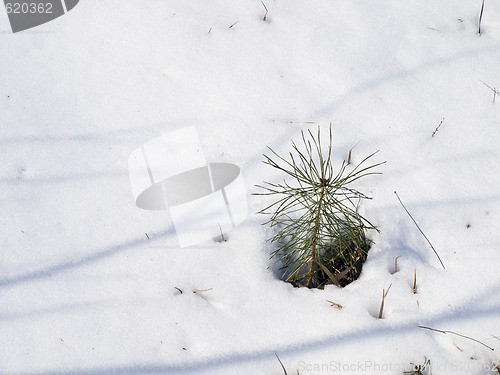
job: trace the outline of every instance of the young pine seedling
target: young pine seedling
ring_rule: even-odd
[[[302,134],[303,147],[299,148],[296,144],[292,142],[292,149],[287,160],[269,148],[275,159],[265,155],[265,163],[285,174],[288,179],[280,183],[265,182],[261,188],[266,191],[255,195],[269,195],[278,197],[276,201],[259,212],[271,216],[265,224],[270,224],[275,233],[269,240],[277,247],[270,256],[281,262],[284,280],[298,286],[321,288],[328,284],[344,286],[356,279],[359,275],[371,244],[366,235],[366,230],[377,228],[358,212],[359,201],[370,198],[350,186],[362,177],[378,173],[371,171],[383,162],[365,166],[365,162],[376,153],[371,154],[355,167],[351,167],[344,161],[335,174],[332,162],[332,131],[330,125],[329,142],[326,152],[322,148],[319,127],[316,137],[309,131]]]

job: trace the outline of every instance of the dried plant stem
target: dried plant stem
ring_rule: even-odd
[[[444,270],[445,268],[445,267],[440,257],[427,237],[420,228],[415,220],[411,215],[407,209],[404,205],[396,191],[394,191],[394,192],[398,199],[400,203],[407,213],[417,227],[420,232],[424,237],[427,241],[437,257],[441,264]]]
[[[487,345],[476,339],[451,331],[445,330],[441,330],[425,326],[423,326],[419,325],[419,328],[426,329],[437,332],[445,334],[448,333],[477,342],[478,343],[493,351],[495,349]]]
[[[400,258],[402,256],[397,256],[395,259],[395,268],[394,273],[397,273],[398,271],[398,265],[397,261],[399,257]]]
[[[387,295],[392,285],[392,282],[387,289],[388,290],[383,289],[383,293],[382,298],[380,309],[378,317],[378,319],[382,319],[383,314],[384,302]]]
[[[481,23],[483,14],[484,6],[484,0],[482,2],[482,4],[479,18],[478,27],[478,35],[481,35],[482,34],[481,29]]]

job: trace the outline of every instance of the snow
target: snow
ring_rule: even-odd
[[[264,1],[269,15],[260,2],[214,0],[209,2],[85,0],[66,15],[33,29],[12,35],[6,13],[0,10],[0,374],[283,374],[276,352],[290,374],[378,373],[400,374],[430,358],[434,374],[489,374],[500,359],[499,187],[500,96],[494,104],[492,87],[500,87],[500,2],[485,0],[480,36],[476,34],[481,1],[280,1]],[[267,145],[283,155],[289,152],[292,140],[300,142],[300,130],[322,131],[325,139],[330,122],[334,133],[334,156],[337,169],[352,147],[353,164],[375,151],[382,175],[359,180],[357,187],[374,198],[363,205],[363,214],[380,229],[358,280],[342,289],[330,285],[323,290],[297,289],[281,281],[271,266],[270,228],[261,225],[266,218],[255,213],[272,202],[267,197],[251,195],[264,180],[277,181],[284,177],[261,162]],[[207,161],[238,164],[246,184],[250,214],[244,223],[225,235],[228,242],[210,241],[181,250],[168,211],[146,211],[134,206],[126,161],[131,152],[155,137],[195,124]],[[446,270],[397,200],[395,190],[441,257]],[[476,339],[495,350],[463,337],[421,329],[418,325],[456,332]],[[383,289],[389,288],[382,319],[377,319]],[[418,294],[412,292],[414,269],[417,273]],[[343,305],[342,309],[331,306],[327,299]],[[394,258],[398,257],[398,272],[394,272]]]

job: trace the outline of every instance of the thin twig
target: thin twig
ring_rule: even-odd
[[[480,344],[493,351],[495,349],[485,344],[478,340],[452,331],[435,329],[430,327],[424,326],[419,325],[420,328],[426,329],[437,332],[445,334],[448,333],[456,335],[476,342]]]
[[[444,121],[445,118],[443,118],[432,134],[432,137],[434,137],[434,136],[437,132],[440,127]]]
[[[267,21],[268,8],[266,6],[262,0],[261,1],[261,2],[264,7],[266,11],[264,17],[263,16],[263,21]]]
[[[427,237],[420,228],[415,220],[411,215],[404,205],[396,191],[394,191],[394,192],[398,199],[400,203],[407,213],[412,220],[414,222],[418,229],[427,241],[436,255],[440,262],[444,270],[445,268],[445,267],[440,257]]]
[[[146,232],[145,234],[148,239],[149,241],[150,239],[150,238],[148,234]]]
[[[239,22],[239,20],[235,22],[230,26],[229,25],[229,29],[230,29],[234,26]]]
[[[485,82],[481,81],[483,84],[491,90],[493,91],[493,103],[495,103],[496,96],[497,94],[500,95],[500,91],[493,87],[493,88],[486,84]]]
[[[183,292],[180,288],[176,287],[173,287],[181,293],[179,294],[183,294]]]

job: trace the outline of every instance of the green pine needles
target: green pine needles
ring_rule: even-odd
[[[275,235],[268,240],[277,246],[270,256],[280,262],[284,280],[298,286],[321,288],[329,284],[344,286],[358,278],[372,242],[366,236],[366,230],[378,229],[357,212],[362,199],[370,199],[365,195],[350,187],[351,183],[367,175],[380,174],[371,170],[384,163],[379,163],[365,166],[365,164],[376,152],[370,155],[354,168],[349,167],[349,163],[343,162],[336,174],[332,165],[332,131],[330,126],[328,150],[324,153],[322,149],[319,127],[316,138],[310,131],[302,135],[304,150],[302,151],[292,141],[293,152],[289,152],[290,160],[283,158],[270,148],[275,160],[265,155],[265,163],[285,173],[289,180],[279,184],[264,182],[264,186],[257,186],[267,191],[256,195],[276,195],[278,200],[258,213],[272,215],[266,223],[275,229]]]

